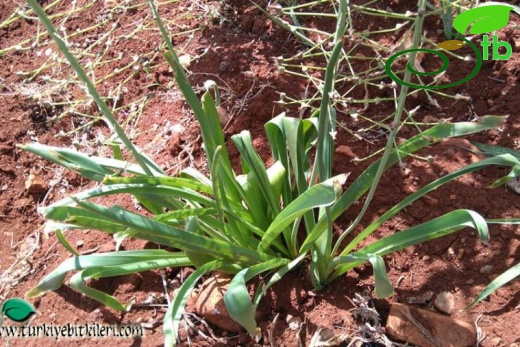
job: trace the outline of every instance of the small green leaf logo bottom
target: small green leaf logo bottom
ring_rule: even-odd
[[[6,316],[10,319],[17,322],[23,322],[27,320],[31,315],[36,313],[36,308],[30,303],[23,299],[17,298],[14,298],[6,300],[2,306],[2,314]]]

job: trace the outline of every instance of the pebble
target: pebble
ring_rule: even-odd
[[[358,157],[352,150],[349,146],[343,145],[341,145],[336,148],[335,152],[339,154],[344,155],[348,157],[353,159]]]
[[[48,188],[47,184],[43,179],[36,175],[32,173],[28,176],[28,177],[25,183],[25,188],[31,193],[41,193],[45,192]]]
[[[455,305],[455,299],[453,295],[449,292],[442,292],[437,295],[437,296],[434,302],[435,307],[440,311],[449,315],[453,312]]]
[[[479,270],[479,272],[482,274],[491,274],[492,270],[493,270],[493,266],[491,265],[486,265],[482,266]]]
[[[431,206],[429,207],[433,207],[437,205],[438,205],[439,201],[436,198],[426,195],[422,198],[426,205]]]
[[[466,284],[470,285],[474,283],[474,280],[472,279],[470,279],[466,281]]]
[[[501,342],[501,338],[497,337],[495,339],[494,337],[491,341],[491,344],[494,346],[498,346]]]

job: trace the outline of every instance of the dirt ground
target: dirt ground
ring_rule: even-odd
[[[96,107],[78,104],[75,115],[66,110],[73,100],[86,98],[78,86],[59,87],[48,99],[36,97],[59,81],[66,81],[71,73],[66,65],[58,62],[30,81],[22,72],[35,71],[49,61],[48,50],[56,51],[56,46],[44,42],[32,48],[26,46],[38,33],[37,21],[26,18],[0,28],[0,50],[21,43],[22,49],[7,50],[0,58],[0,265],[2,275],[1,300],[21,296],[70,255],[58,242],[54,233],[46,233],[36,208],[91,185],[76,175],[20,150],[14,145],[37,141],[46,144],[78,148],[91,154],[97,142],[105,139],[108,131],[101,121],[90,127],[80,114],[96,115]],[[190,81],[200,88],[207,79],[214,79],[223,90],[223,105],[231,119],[225,133],[228,137],[244,129],[250,130],[261,154],[268,159],[269,148],[263,132],[264,123],[284,110],[296,117],[300,111],[295,107],[284,107],[277,103],[281,92],[294,98],[301,98],[307,86],[302,78],[281,74],[271,58],[281,56],[290,57],[304,48],[290,33],[276,26],[248,1],[200,2],[222,12],[214,21],[192,1],[177,1],[161,7],[161,16],[178,19],[171,33],[176,47],[195,59],[189,65]],[[493,278],[520,261],[520,228],[513,226],[490,226],[491,240],[488,246],[480,243],[475,231],[468,230],[385,257],[390,276],[397,293],[387,300],[375,300],[384,323],[391,302],[407,302],[428,292],[450,291],[456,298],[454,317],[472,324],[479,317],[478,325],[487,336],[481,346],[520,346],[520,281],[514,281],[468,311],[461,311]],[[113,74],[98,84],[101,95],[119,95],[112,106],[129,105],[139,99],[144,106],[142,110],[120,107],[118,115],[135,142],[171,174],[190,165],[203,169],[203,153],[198,127],[174,85],[172,75],[160,54],[156,54],[160,39],[156,30],[143,30],[115,42],[104,58],[113,62],[94,69],[97,79]],[[319,328],[327,328],[336,333],[351,333],[357,328],[349,312],[355,295],[373,287],[371,266],[364,266],[338,279],[322,291],[314,291],[304,268],[289,274],[269,291],[259,307],[258,321],[264,335],[258,345],[269,345],[268,330],[272,333],[275,346],[297,346],[300,339],[306,345]],[[420,106],[415,116],[417,121],[427,123],[434,119],[469,122],[487,114],[510,115],[502,128],[470,136],[470,140],[520,149],[520,85],[520,32],[510,28],[500,32],[500,38],[512,44],[513,54],[508,61],[486,61],[478,75],[468,83],[452,88],[451,92],[470,96],[466,101],[438,97],[439,108],[429,106],[423,92],[408,100],[407,110]],[[427,199],[421,199],[387,223],[369,238],[368,242],[431,219],[458,208],[473,209],[488,218],[520,217],[520,196],[504,187],[491,190],[486,186],[506,173],[505,168],[495,167],[465,176],[431,193]],[[143,324],[147,327],[143,339],[68,340],[66,345],[158,346],[163,344],[162,322],[165,306],[141,305],[126,313],[115,312],[65,286],[32,301],[40,313],[32,324],[102,323]],[[417,153],[422,157],[433,156],[432,164],[417,158],[406,158],[407,170],[392,168],[383,178],[371,207],[361,224],[366,226],[390,207],[425,184],[473,161],[473,155],[454,146],[436,145]],[[99,281],[93,285],[126,302],[165,304],[162,280],[182,280],[190,270],[171,269],[163,272],[151,272]],[[110,15],[109,24],[117,22],[114,32],[121,38],[150,16],[147,6],[137,6],[127,11],[111,11],[113,1],[96,1],[79,15],[71,15],[65,24],[67,31],[74,32]],[[384,146],[385,138],[374,131],[371,137],[359,139],[339,129],[337,145],[349,147],[353,155],[335,154],[335,173],[351,172],[347,186],[371,161],[354,162],[352,156],[363,158]],[[93,230],[67,233],[68,241],[84,254],[114,250],[111,237]],[[155,70],[151,75],[140,71],[115,73],[133,61],[134,57],[146,57]],[[219,345],[256,345],[243,332],[234,337],[212,326],[215,336],[227,339]],[[44,193],[29,193],[24,185],[31,172],[50,185]],[[388,114],[394,105],[382,103],[362,110],[367,118],[378,120]],[[106,32],[107,25],[69,39],[79,45],[94,40]],[[10,340],[10,346],[53,346],[63,342],[38,339]],[[213,346],[214,340],[204,338],[192,329],[182,342],[196,346]],[[0,2],[0,24],[21,5],[18,0]],[[388,21],[359,14],[358,22],[370,27],[388,25]],[[405,12],[407,1],[379,1],[376,6]],[[366,127],[368,123],[340,115],[344,125],[353,131]],[[336,229],[343,230],[358,212],[352,209],[338,220]],[[287,315],[298,317],[305,323],[300,331],[291,330],[286,322]],[[440,20],[433,18],[425,22],[425,31],[435,32],[442,27]],[[125,250],[149,247],[144,242],[129,240],[124,243]],[[64,0],[49,13],[66,12],[72,4]],[[416,132],[415,126],[404,126],[399,136],[408,137]],[[462,68],[445,75],[450,80],[467,73]],[[379,39],[389,45],[399,38],[388,34]],[[385,97],[384,91],[371,87],[370,96]],[[197,15],[183,16],[189,6]],[[229,145],[230,156],[236,159],[236,150]],[[85,6],[89,2],[77,0],[76,7]],[[129,204],[123,200],[115,200],[108,203]],[[115,91],[122,82],[125,90]]]

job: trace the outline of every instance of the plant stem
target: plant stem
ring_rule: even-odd
[[[390,155],[393,150],[394,143],[396,136],[401,124],[401,120],[408,93],[409,86],[402,85],[393,121],[389,126],[390,130],[384,152],[379,166],[374,179],[374,183],[371,187],[368,193],[364,204],[360,212],[350,226],[342,234],[336,243],[332,254],[336,254],[343,241],[348,234],[358,226],[365,214],[372,200],[382,175],[385,170],[386,164]],[[424,19],[426,0],[419,0],[418,9],[418,14],[414,26],[413,47],[419,47],[422,34],[422,27]],[[406,68],[403,80],[409,84],[411,77],[411,72]],[[414,63],[416,56],[416,52],[410,52],[409,59],[410,64]]]

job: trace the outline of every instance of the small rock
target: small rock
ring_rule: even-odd
[[[427,292],[420,296],[416,297],[412,297],[408,298],[407,302],[410,304],[414,304],[423,305],[428,304],[432,299],[434,294],[433,291],[427,291]]]
[[[471,285],[475,282],[474,281],[473,279],[470,279],[466,281],[466,284]]]
[[[428,261],[432,258],[428,255],[424,255],[422,258],[423,261]]]
[[[428,195],[426,195],[422,197],[422,199],[425,203],[427,205],[431,207],[438,205],[439,200]]]
[[[508,346],[510,347],[519,347],[518,344],[514,343],[513,343]]]
[[[487,102],[488,106],[494,106],[495,102],[493,99],[488,99]]]
[[[483,266],[479,269],[479,272],[482,274],[491,274],[493,269],[493,266],[491,265],[485,265]]]
[[[229,62],[225,61],[224,61],[220,63],[219,68],[219,72],[221,73],[225,72],[228,68],[230,64]]]
[[[289,314],[288,314],[286,318],[286,322],[291,330],[295,331],[299,329],[302,323],[302,321],[299,317],[295,317]]]
[[[82,240],[78,240],[76,243],[76,247],[80,248],[84,246],[84,241]]]
[[[461,347],[472,346],[475,344],[476,332],[475,328],[470,324],[427,310],[400,304],[393,304],[391,308],[387,322],[386,329],[387,334],[393,339],[406,342],[410,344],[425,347],[445,346],[446,347]]]
[[[452,194],[449,196],[450,200],[455,200],[457,198],[455,194]]]
[[[507,182],[507,187],[517,194],[520,194],[520,176],[518,176],[513,179]]]
[[[231,332],[239,332],[241,329],[240,325],[231,318],[226,308],[224,300],[224,295],[231,280],[231,279],[221,274],[216,274],[215,276],[211,276],[206,282],[204,282],[198,295],[195,301],[194,310],[195,312],[206,319],[210,323],[215,325],[224,330]]]
[[[345,145],[341,145],[336,148],[335,152],[339,154],[344,155],[348,157],[354,159],[359,157],[354,153],[350,147]]]
[[[501,342],[501,338],[497,337],[496,337],[491,340],[491,344],[494,346],[498,346]]]
[[[451,247],[449,247],[447,251],[449,255],[454,255],[455,253],[454,249]]]
[[[449,292],[442,292],[437,295],[437,296],[434,302],[435,307],[440,311],[449,315],[450,314],[452,313],[455,306],[455,299],[453,295]]]
[[[437,123],[439,122],[439,118],[436,117],[431,115],[427,115],[423,118],[423,122],[426,123]]]
[[[45,192],[48,188],[48,186],[46,182],[38,176],[32,173],[28,176],[28,177],[25,183],[25,188],[31,193],[41,193]]]
[[[220,106],[218,107],[217,108],[218,115],[221,125],[224,127],[229,121],[231,117],[227,110],[224,107]]]

